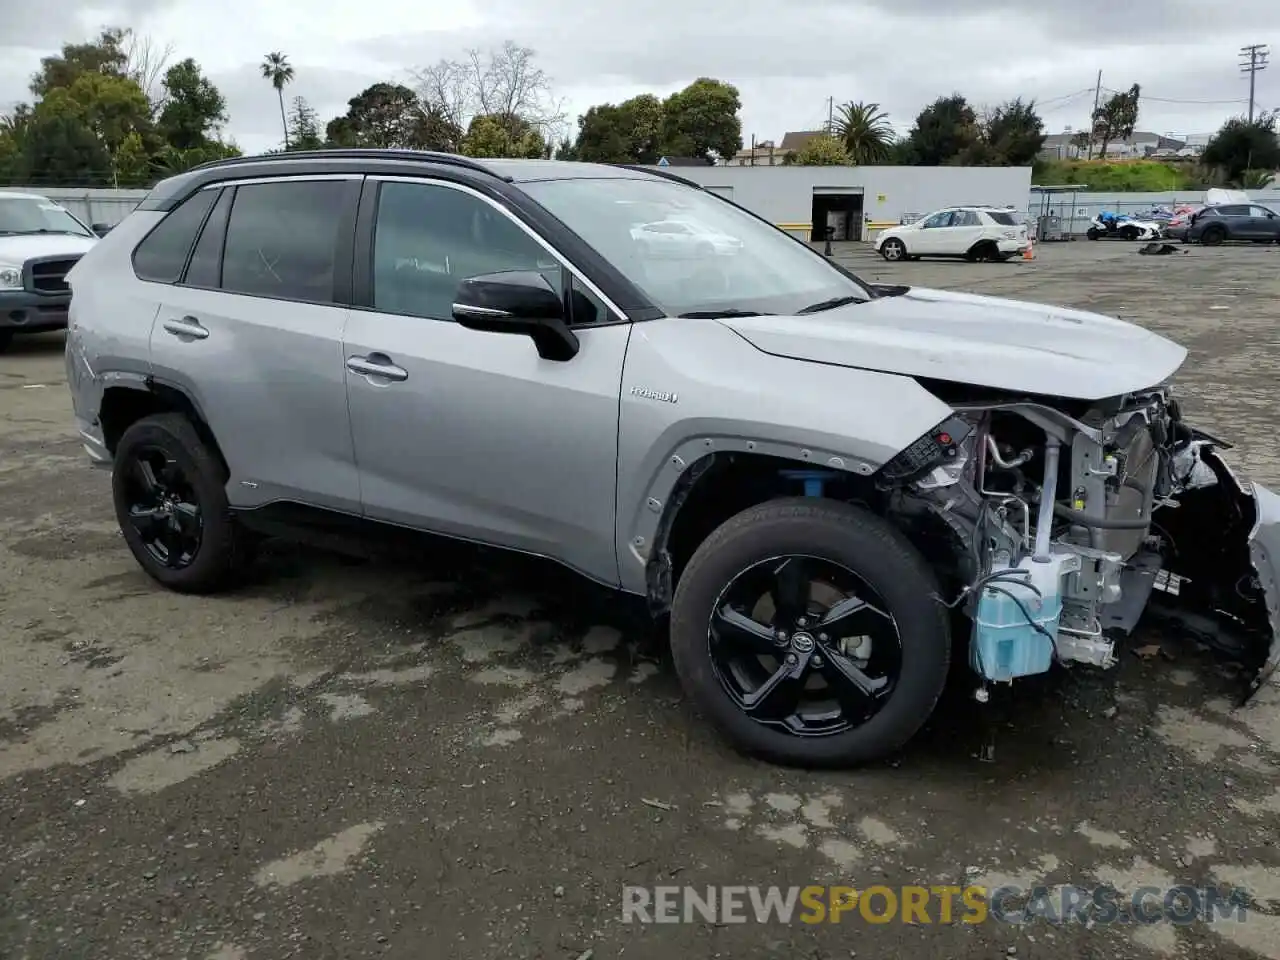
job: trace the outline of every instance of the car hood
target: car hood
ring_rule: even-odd
[[[1186,349],[1170,340],[1125,321],[1095,313],[999,298],[913,287],[900,294],[810,315],[727,318],[721,321],[765,354],[1035,394],[1094,400],[1151,387],[1169,378],[1184,363]]]
[[[61,255],[78,256],[86,252],[97,242],[97,238],[84,237],[62,234],[39,234],[16,236],[0,236],[0,262],[19,264],[30,258]]]

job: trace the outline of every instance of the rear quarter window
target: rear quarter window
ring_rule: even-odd
[[[217,189],[206,189],[195,194],[168,214],[143,240],[135,250],[132,259],[135,275],[142,280],[163,283],[176,283],[181,276],[196,238],[219,193]]]
[[[986,216],[990,218],[994,223],[1004,226],[1016,226],[1019,222],[1012,213],[997,211],[986,211]]]

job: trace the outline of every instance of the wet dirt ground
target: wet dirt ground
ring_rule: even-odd
[[[626,607],[545,566],[442,549],[423,565],[361,564],[294,547],[272,549],[254,586],[218,599],[181,598],[152,585],[130,558],[112,520],[107,475],[89,469],[73,437],[58,335],[19,340],[0,366],[0,958],[237,960],[248,958],[725,958],[1280,957],[1280,697],[1269,687],[1245,710],[1232,709],[1237,680],[1188,639],[1148,632],[1136,644],[1162,643],[1164,653],[1145,660],[1127,650],[1112,672],[1071,671],[1021,685],[983,711],[957,687],[918,740],[894,761],[855,772],[813,774],[771,767],[733,755],[686,704],[659,647]],[[1041,247],[1034,263],[888,265],[866,254],[848,261],[870,279],[970,290],[1114,312],[1182,340],[1192,353],[1180,381],[1188,415],[1239,444],[1228,456],[1261,483],[1280,486],[1274,422],[1280,359],[1280,248],[1198,249],[1168,257],[1140,257],[1132,245],[1079,242]],[[1244,923],[941,924],[938,900],[912,922],[869,923],[856,909],[836,923],[622,923],[622,885],[801,884],[1018,886],[1113,885],[1123,897],[1143,887],[1234,885],[1250,895]]]

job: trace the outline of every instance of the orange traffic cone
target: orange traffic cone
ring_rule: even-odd
[[[1034,252],[1034,241],[1028,238],[1028,242],[1023,254],[1023,261],[1031,261],[1035,259]]]

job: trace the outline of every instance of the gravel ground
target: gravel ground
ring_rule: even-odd
[[[1109,673],[1078,670],[1023,683],[984,710],[956,689],[919,740],[895,761],[857,772],[810,774],[753,763],[730,753],[685,702],[657,641],[627,607],[546,567],[446,549],[415,568],[353,562],[288,546],[271,550],[254,585],[231,596],[199,600],[162,592],[136,568],[113,524],[107,476],[88,468],[72,435],[59,336],[20,339],[0,365],[0,958],[476,958],[865,957],[1280,957],[1280,856],[1272,842],[1280,810],[1280,697],[1269,687],[1245,710],[1233,710],[1228,672],[1183,639],[1151,635],[1169,655],[1147,660],[1129,654]],[[867,277],[1067,304],[1119,314],[1179,339],[1192,350],[1181,380],[1188,415],[1238,443],[1233,460],[1261,483],[1280,486],[1272,400],[1280,366],[1280,250],[1248,246],[1143,258],[1128,244],[1043,244],[1034,263],[888,265],[866,254],[849,259]],[[838,924],[622,923],[622,885],[827,884],[1113,885],[1117,890],[1234,884],[1252,896],[1243,924],[942,924],[934,902],[927,923],[869,923],[853,911]]]

